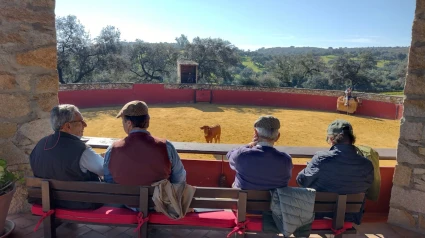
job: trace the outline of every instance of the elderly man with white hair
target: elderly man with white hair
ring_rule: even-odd
[[[37,144],[30,155],[30,164],[35,177],[65,181],[100,181],[98,176],[103,176],[103,157],[98,154],[90,147],[85,144],[81,139],[84,133],[84,129],[87,125],[77,106],[66,104],[55,106],[51,111],[50,118],[51,125],[54,133],[41,139]],[[59,201],[55,206],[72,209],[95,209],[101,205],[97,204],[74,202],[69,202]],[[39,203],[39,201],[28,201],[31,203]]]
[[[236,171],[236,176],[232,187],[248,190],[269,190],[287,186],[292,174],[292,167],[293,169],[292,159],[287,153],[281,152],[273,147],[275,143],[280,137],[280,120],[274,117],[269,115],[267,116],[261,116],[254,124],[254,134],[253,141],[247,145],[234,149],[227,153],[227,157],[231,168]]]

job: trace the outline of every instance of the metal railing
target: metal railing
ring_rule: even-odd
[[[226,144],[204,143],[182,142],[172,142],[178,153],[203,154],[221,155],[223,156],[227,154],[227,152],[234,148],[244,145],[245,144]],[[330,149],[327,147],[305,147],[283,146],[274,146],[277,150],[288,153],[293,158],[311,158],[317,151],[328,150]],[[117,138],[88,137],[84,137],[83,140],[89,145],[93,148],[105,149],[114,142]],[[396,149],[378,148],[374,148],[379,154],[381,160],[396,160]]]

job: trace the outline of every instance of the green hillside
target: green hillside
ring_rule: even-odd
[[[261,68],[259,67],[255,64],[254,63],[251,58],[252,57],[243,56],[242,58],[241,56],[241,61],[244,66],[247,67],[251,68],[255,73],[263,71],[264,68]]]

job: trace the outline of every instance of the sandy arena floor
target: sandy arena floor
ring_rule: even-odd
[[[344,119],[352,123],[357,140],[356,144],[371,146],[375,148],[396,148],[399,136],[400,121],[396,120],[390,120],[360,116],[353,116],[335,113],[305,110],[299,110],[271,107],[242,106],[205,104],[177,104],[172,105],[149,105],[151,119],[149,131],[154,135],[158,137],[166,138],[172,141],[193,142],[205,142],[202,131],[198,128],[204,125],[220,124],[222,129],[221,143],[236,144],[250,143],[253,133],[253,124],[260,115],[270,114],[280,119],[281,123],[281,137],[276,145],[327,147],[325,140],[327,127],[330,122],[336,119]],[[126,136],[122,127],[121,120],[114,117],[121,108],[95,108],[81,110],[88,126],[85,130],[84,136],[121,138]],[[182,158],[193,159],[216,159],[211,155],[180,154]],[[394,165],[396,161],[382,161],[381,166]],[[293,162],[305,164],[306,159],[297,159]]]

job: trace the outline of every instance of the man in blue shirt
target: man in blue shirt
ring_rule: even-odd
[[[291,177],[293,168],[292,159],[288,154],[277,150],[273,146],[280,136],[280,120],[272,116],[261,116],[254,124],[254,134],[253,141],[247,145],[231,150],[227,155],[231,169],[236,170],[236,176],[232,187],[247,190],[269,190],[281,187],[286,187]]]

